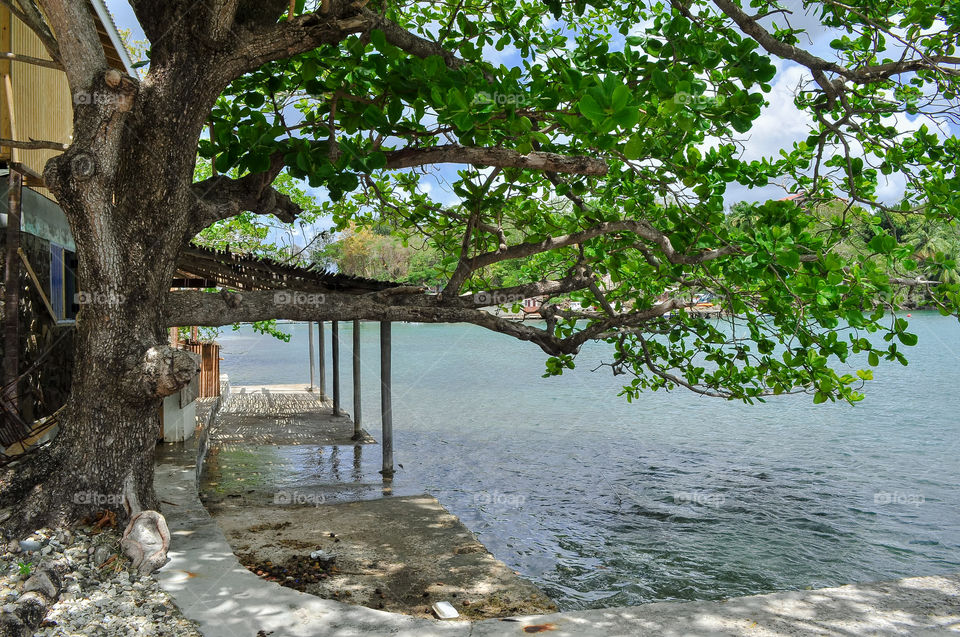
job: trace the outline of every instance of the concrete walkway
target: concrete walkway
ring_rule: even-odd
[[[960,575],[909,578],[898,581],[736,598],[720,602],[665,602],[635,607],[561,613],[536,617],[474,622],[425,620],[317,598],[257,577],[240,565],[220,529],[201,504],[197,494],[197,441],[166,444],[156,467],[155,484],[171,534],[170,563],[157,573],[161,586],[169,592],[186,617],[195,620],[206,637],[280,637],[390,635],[417,637],[459,635],[472,637],[542,633],[553,635],[655,635],[668,637],[694,635],[842,635],[847,636],[960,634]]]

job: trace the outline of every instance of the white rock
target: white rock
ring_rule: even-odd
[[[19,542],[19,548],[23,551],[32,552],[40,550],[41,546],[40,542],[36,540],[30,539],[26,539]]]

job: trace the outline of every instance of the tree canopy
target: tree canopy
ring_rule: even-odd
[[[340,228],[359,234],[386,224],[405,237],[426,239],[442,257],[443,297],[462,305],[464,292],[487,291],[502,298],[563,295],[596,310],[565,311],[547,301],[542,310],[548,326],[511,328],[514,335],[536,341],[550,354],[553,373],[573,366],[577,349],[587,339],[604,338],[616,345],[615,370],[633,375],[627,391],[682,385],[706,394],[750,400],[771,393],[810,391],[816,400],[860,398],[855,390],[870,371],[855,375],[833,371],[853,354],[905,362],[901,346],[915,343],[904,320],[890,314],[905,287],[923,286],[930,301],[953,313],[957,301],[955,280],[931,280],[928,270],[952,271],[955,252],[926,248],[896,231],[889,219],[921,218],[921,226],[940,229],[957,216],[956,100],[958,19],[955,8],[919,2],[752,2],[749,8],[731,0],[707,2],[639,3],[576,2],[572,3],[467,2],[369,6],[358,32],[292,57],[270,62],[232,82],[211,112],[213,133],[198,149],[221,169],[253,173],[280,169],[327,192],[332,202],[324,206]],[[806,69],[793,100],[811,122],[808,136],[773,156],[747,161],[741,147],[764,106],[778,67],[786,62]],[[725,196],[731,185],[760,187],[777,182],[803,197],[740,205],[752,224],[728,224]],[[724,324],[685,311],[693,292],[710,290],[736,319]],[[897,204],[877,198],[878,183],[892,177],[906,186]],[[508,288],[490,270],[501,263],[517,269]],[[880,348],[863,336],[879,330],[889,333],[889,343]],[[448,162],[474,166],[438,174],[427,167]],[[504,49],[516,53],[514,66],[489,62]],[[447,180],[454,202],[437,197],[436,180]],[[897,126],[905,119],[919,122],[914,131]],[[867,238],[850,241],[854,229]]]

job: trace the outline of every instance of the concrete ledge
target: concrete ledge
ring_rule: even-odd
[[[530,624],[550,627],[549,635],[653,635],[666,637],[723,635],[760,637],[814,635],[874,636],[879,635],[929,635],[960,634],[960,575],[918,577],[888,582],[851,585],[825,589],[794,591],[702,602],[662,602],[633,607],[562,613],[526,619],[520,626],[529,628]],[[471,637],[522,633],[520,628],[513,632],[505,631],[502,623],[476,622]]]
[[[183,443],[181,463],[169,452],[164,463],[156,466],[155,480],[157,495],[164,502],[163,510],[171,535],[170,563],[156,573],[161,585],[173,598],[186,617],[196,621],[206,637],[251,637],[262,631],[275,637],[329,635],[469,635],[470,625],[466,622],[440,623],[322,599],[261,579],[240,565],[221,531],[200,503],[196,490],[195,446]]]
[[[252,637],[262,631],[275,637],[386,635],[414,636],[457,635],[476,637],[491,635],[520,635],[541,632],[555,636],[592,635],[658,635],[668,637],[692,635],[747,635],[764,637],[778,635],[921,635],[960,634],[960,575],[917,577],[897,581],[735,598],[718,602],[665,602],[633,607],[562,613],[508,620],[487,620],[473,623],[431,621],[318,598],[256,577],[239,564],[222,532],[200,502],[197,493],[197,437],[166,451],[156,467],[155,484],[171,534],[171,562],[157,573],[161,586],[171,595],[185,616],[197,622],[206,637]]]

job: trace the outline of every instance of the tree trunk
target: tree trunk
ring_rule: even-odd
[[[186,85],[171,86],[156,81],[144,90],[113,71],[93,75],[93,85],[81,89],[114,95],[74,108],[74,141],[69,150],[48,162],[43,176],[69,220],[77,246],[79,303],[72,388],[60,419],[60,431],[50,447],[23,460],[0,476],[0,506],[15,505],[16,513],[11,520],[16,531],[28,533],[43,525],[68,526],[109,509],[122,521],[134,512],[158,506],[153,489],[153,462],[162,398],[178,391],[199,371],[198,356],[168,346],[162,308],[187,231],[196,142],[202,128],[204,110],[219,91],[213,88],[194,109],[186,109],[169,94],[191,95],[190,75]]]

